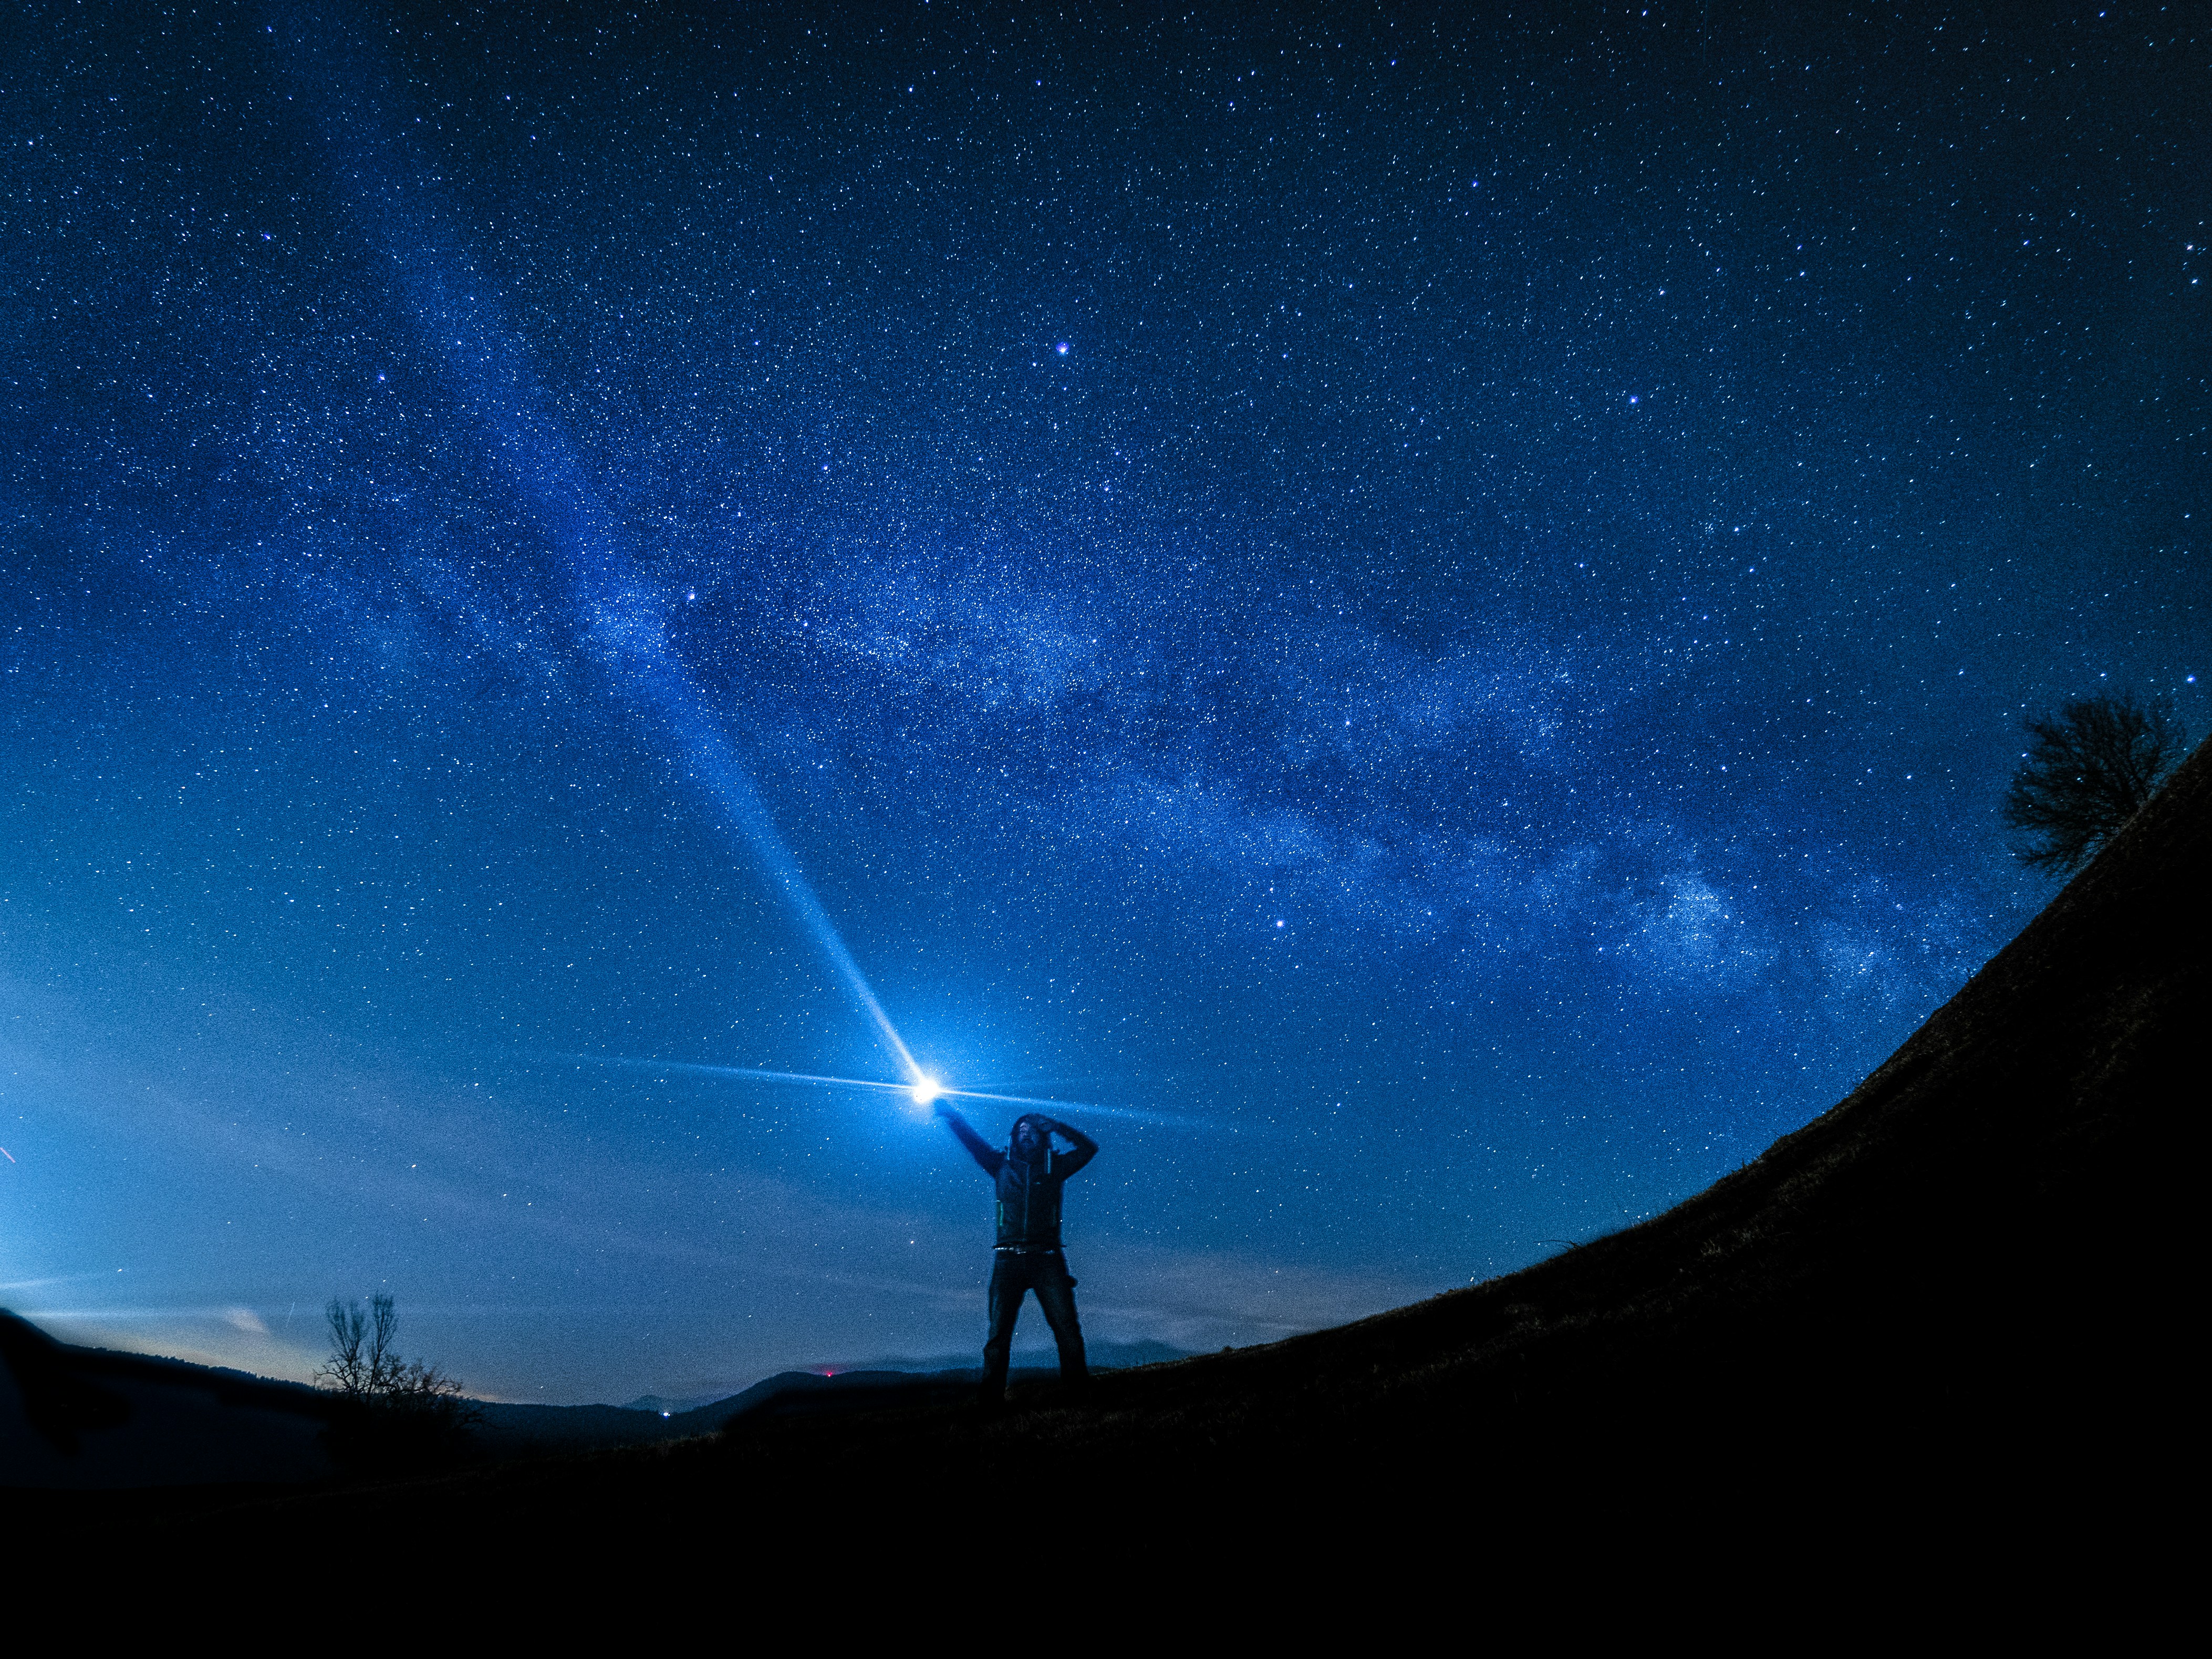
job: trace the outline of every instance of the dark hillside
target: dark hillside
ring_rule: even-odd
[[[772,1542],[775,1518],[796,1506],[958,1514],[988,1527],[1006,1490],[1054,1493],[1054,1534],[1126,1518],[1146,1538],[1250,1540],[1285,1526],[1352,1539],[1399,1523],[1448,1543],[1462,1502],[1492,1515],[1536,1494],[1591,1516],[1658,1502],[1685,1525],[1752,1491],[1788,1494],[1781,1516],[1840,1517],[1856,1498],[1880,1494],[1888,1527],[1911,1525],[1927,1501],[1967,1502],[1986,1520],[2021,1501],[2047,1515],[2063,1491],[2164,1455],[2166,1389],[2187,1298],[2176,1291],[2185,1115],[2205,1097],[2197,1056],[2212,1010],[2203,929],[2212,862],[2212,745],[2207,745],[2092,866],[1847,1099],[1740,1171],[1660,1218],[1509,1277],[1358,1323],[1271,1346],[1104,1376],[1082,1407],[1064,1407],[1042,1386],[1009,1416],[986,1420],[947,1406],[744,1421],[721,1437],[650,1451],[483,1470],[437,1486],[436,1504],[458,1525],[629,1526],[648,1516],[727,1528],[740,1508]],[[227,1516],[230,1528],[324,1527],[422,1501],[426,1488],[305,1497]]]

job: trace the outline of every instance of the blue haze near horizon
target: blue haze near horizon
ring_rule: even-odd
[[[699,1395],[805,1363],[961,1352],[980,1341],[990,1189],[945,1133],[888,1094],[711,1075],[715,1066],[899,1082],[896,1056],[728,805],[735,767],[907,1046],[954,1087],[1058,1100],[1105,1148],[1069,1191],[1071,1252],[1094,1336],[1207,1350],[1338,1322],[1518,1267],[1692,1194],[1837,1101],[2048,900],[1997,818],[2025,715],[2111,689],[2166,697],[2204,735],[2207,179],[2201,25],[2155,8],[2029,9],[1988,19],[1529,7],[1476,22],[1103,11],[1053,23],[937,4],[599,18],[432,9],[27,7],[3,52],[6,568],[0,623],[0,1301],[67,1335],[303,1376],[325,1297],[392,1291],[406,1342],[493,1396],[559,1401]],[[970,1102],[994,1138],[1017,1108]]]

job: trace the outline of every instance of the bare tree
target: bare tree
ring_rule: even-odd
[[[333,1298],[325,1308],[331,1355],[314,1374],[318,1383],[352,1398],[368,1394],[368,1372],[362,1352],[367,1330],[367,1318],[361,1304]],[[389,1297],[379,1298],[388,1303]]]
[[[2142,702],[2130,694],[2069,702],[2056,719],[2027,720],[2032,744],[2010,786],[2002,807],[2006,823],[2036,838],[2014,854],[2029,867],[2069,872],[2086,863],[2150,797],[2185,751],[2185,737],[2165,700]]]
[[[398,1357],[395,1344],[397,1322],[394,1299],[388,1294],[381,1293],[371,1297],[366,1367],[368,1389],[381,1396],[399,1393],[406,1374],[404,1365]]]
[[[448,1462],[463,1449],[466,1431],[482,1414],[462,1395],[460,1381],[420,1360],[404,1360],[396,1346],[397,1317],[393,1297],[380,1292],[364,1304],[334,1298],[325,1307],[330,1355],[315,1373],[318,1384],[341,1397],[342,1405],[331,1428],[331,1448],[342,1462],[356,1468],[384,1469]]]

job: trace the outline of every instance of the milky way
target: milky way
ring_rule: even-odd
[[[2011,857],[1997,810],[2025,715],[2101,689],[2164,696],[2204,735],[2207,222],[2202,27],[2155,8],[2008,9],[2002,21],[1641,6],[1268,26],[1223,12],[1038,21],[940,4],[625,18],[210,7],[156,25],[136,9],[33,5],[1,59],[7,491],[0,886],[0,1291],[66,1333],[300,1374],[325,1297],[390,1288],[411,1342],[489,1392],[558,1401],[702,1392],[793,1363],[964,1352],[978,1340],[989,1193],[949,1138],[888,1091],[793,1087],[760,1073],[905,1084],[886,1029],[956,1090],[1093,1105],[1103,1152],[1068,1197],[1093,1335],[1213,1348],[1352,1316],[1522,1264],[1692,1192],[1835,1102],[2050,896]]]

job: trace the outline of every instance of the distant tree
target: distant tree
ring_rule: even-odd
[[[2057,718],[2024,722],[2033,743],[2008,792],[2002,811],[2008,824],[2036,838],[2014,854],[2029,867],[2068,872],[2084,865],[2148,799],[2184,753],[2184,735],[2163,699],[2145,702],[2126,694],[2067,702]]]
[[[318,1386],[339,1396],[329,1441],[337,1461],[361,1472],[384,1472],[451,1462],[466,1449],[466,1431],[482,1415],[462,1395],[460,1381],[421,1361],[402,1359],[396,1346],[397,1315],[393,1297],[379,1292],[364,1304],[334,1298],[325,1306],[330,1354],[314,1375]]]

